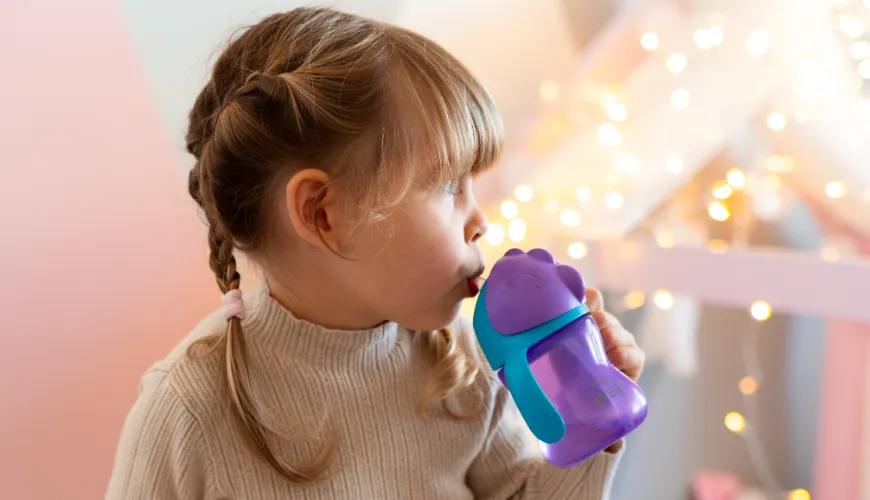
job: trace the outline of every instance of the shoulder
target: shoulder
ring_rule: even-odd
[[[227,323],[218,311],[205,317],[162,359],[153,364],[145,373],[140,381],[137,405],[148,407],[153,411],[174,414],[186,413],[198,420],[203,413],[219,411],[225,399],[220,397],[224,364],[222,350],[215,348],[214,343],[225,330]]]

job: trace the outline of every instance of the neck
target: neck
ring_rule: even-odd
[[[377,317],[373,312],[362,307],[344,294],[342,290],[333,289],[321,279],[315,283],[306,284],[300,279],[289,279],[266,271],[265,276],[272,297],[295,317],[331,330],[349,330],[354,331],[372,329],[386,322],[385,319]]]

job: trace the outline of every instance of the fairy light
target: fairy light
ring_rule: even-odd
[[[611,191],[605,194],[604,203],[606,207],[614,210],[618,209],[623,206],[624,202],[623,195],[617,191]]]
[[[708,246],[708,250],[713,253],[723,254],[727,252],[729,248],[729,244],[726,240],[714,238],[709,241]]]
[[[757,301],[752,304],[750,311],[753,318],[758,321],[766,321],[771,317],[772,313],[772,309],[769,303],[765,301]]]
[[[641,307],[645,304],[645,294],[641,291],[631,291],[626,294],[623,300],[625,308],[628,310],[632,310],[637,309]]]
[[[679,88],[674,91],[671,95],[671,99],[670,101],[673,106],[678,109],[684,109],[688,107],[691,99],[691,96],[688,90],[683,88]]]
[[[853,43],[850,47],[849,53],[853,59],[860,60],[867,59],[870,55],[870,42],[864,41],[866,40],[862,40]]]
[[[612,123],[606,123],[599,126],[597,132],[598,140],[603,144],[611,147],[618,146],[622,141],[622,134]]]
[[[510,221],[508,225],[507,232],[508,239],[514,242],[521,242],[525,238],[527,227],[527,223],[523,220],[518,218]]]
[[[758,384],[757,380],[753,377],[748,375],[740,379],[738,386],[741,393],[745,395],[750,395],[754,394],[757,390]]]
[[[652,51],[657,49],[659,45],[659,38],[657,34],[652,32],[648,32],[642,36],[640,41],[641,45],[645,50]]]
[[[700,49],[705,50],[709,49],[713,46],[713,42],[712,37],[708,29],[698,29],[694,34],[693,38],[695,43]]]
[[[789,500],[811,500],[811,496],[809,492],[805,489],[794,489],[789,494]]]
[[[582,203],[586,203],[590,201],[592,197],[592,193],[590,188],[586,186],[581,186],[576,190],[575,195],[578,201]]]
[[[852,39],[859,39],[864,35],[866,28],[864,23],[861,18],[850,14],[843,14],[839,16],[838,23],[840,31],[846,36]]]
[[[745,186],[746,180],[745,175],[742,170],[735,168],[728,170],[726,175],[726,179],[729,185],[730,185],[734,188],[739,189]]]
[[[780,176],[774,173],[772,173],[764,176],[761,181],[763,186],[768,190],[773,191],[777,191],[781,188],[782,184],[782,180]]]
[[[671,154],[667,156],[665,163],[665,168],[667,172],[676,175],[682,173],[684,169],[684,161],[682,156],[675,154]]]
[[[580,215],[577,211],[570,209],[563,211],[560,215],[560,220],[563,225],[570,227],[574,227],[580,225]]]
[[[841,181],[831,181],[826,184],[825,189],[825,193],[829,198],[834,199],[839,199],[845,197],[845,184]]]
[[[723,181],[716,184],[713,189],[712,193],[715,198],[720,200],[724,200],[730,197],[733,193],[733,189],[728,183]]]
[[[580,242],[575,242],[570,244],[568,248],[568,254],[572,259],[579,260],[587,256],[588,254],[588,247],[584,243]]]
[[[730,211],[726,205],[722,202],[717,200],[711,203],[708,207],[708,213],[710,217],[714,220],[721,222],[725,221],[729,219],[731,215]]]
[[[488,227],[486,232],[484,238],[490,245],[495,246],[502,244],[505,238],[505,228],[501,224],[495,223],[491,223]]]
[[[769,114],[767,118],[767,123],[768,127],[775,131],[781,131],[786,127],[787,123],[787,119],[784,114],[778,112],[774,112]]]
[[[687,60],[686,56],[681,53],[674,53],[667,59],[666,63],[666,67],[671,73],[678,74],[682,72],[686,68],[687,64]]]
[[[546,81],[542,82],[539,88],[539,92],[542,99],[546,101],[553,101],[559,98],[559,87],[556,82],[551,80]]]
[[[666,290],[662,289],[655,292],[653,296],[653,299],[656,306],[663,310],[668,310],[672,308],[674,304],[674,299],[672,294]]]
[[[627,108],[621,103],[616,102],[607,106],[607,112],[608,118],[614,121],[619,122],[626,120],[627,116]]]
[[[770,33],[766,30],[760,29],[756,29],[746,41],[746,48],[750,54],[757,56],[761,56],[766,53],[772,41]]]
[[[735,433],[740,433],[744,431],[746,426],[746,422],[744,416],[738,412],[731,412],[725,415],[724,422],[727,429]]]
[[[724,41],[724,32],[721,26],[716,25],[709,28],[706,36],[709,43],[713,46],[717,46],[721,45]],[[711,14],[711,19],[715,18],[715,14]]]
[[[527,185],[520,185],[515,188],[514,195],[519,201],[526,202],[531,201],[533,195],[533,191],[531,187]]]
[[[507,200],[502,203],[500,207],[500,211],[503,216],[508,219],[513,219],[517,217],[519,212],[519,208],[516,202],[511,200]]]
[[[619,154],[614,157],[614,166],[619,170],[629,174],[636,174],[640,172],[641,168],[640,162],[637,157],[625,154]]]
[[[776,174],[789,173],[794,171],[796,161],[794,158],[788,155],[769,155],[764,161],[764,167],[767,172]]]
[[[656,233],[656,241],[659,246],[666,249],[674,247],[675,243],[675,236],[673,232],[664,230]]]

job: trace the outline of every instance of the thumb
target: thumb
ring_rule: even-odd
[[[604,305],[603,302],[603,297],[601,293],[598,289],[590,288],[586,292],[586,304],[591,312],[602,310]]]

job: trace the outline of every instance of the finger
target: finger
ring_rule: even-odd
[[[613,349],[607,353],[609,361],[618,369],[627,375],[630,379],[637,380],[643,369],[645,361],[645,355],[641,348],[636,347],[618,347]]]
[[[636,340],[633,334],[627,331],[613,315],[603,311],[592,313],[592,316],[598,326],[601,335],[605,350],[609,350],[618,346],[632,346],[636,345]]]
[[[586,304],[590,311],[594,312],[602,310],[604,305],[603,300],[603,296],[599,290],[592,288],[588,288],[586,292]]]

